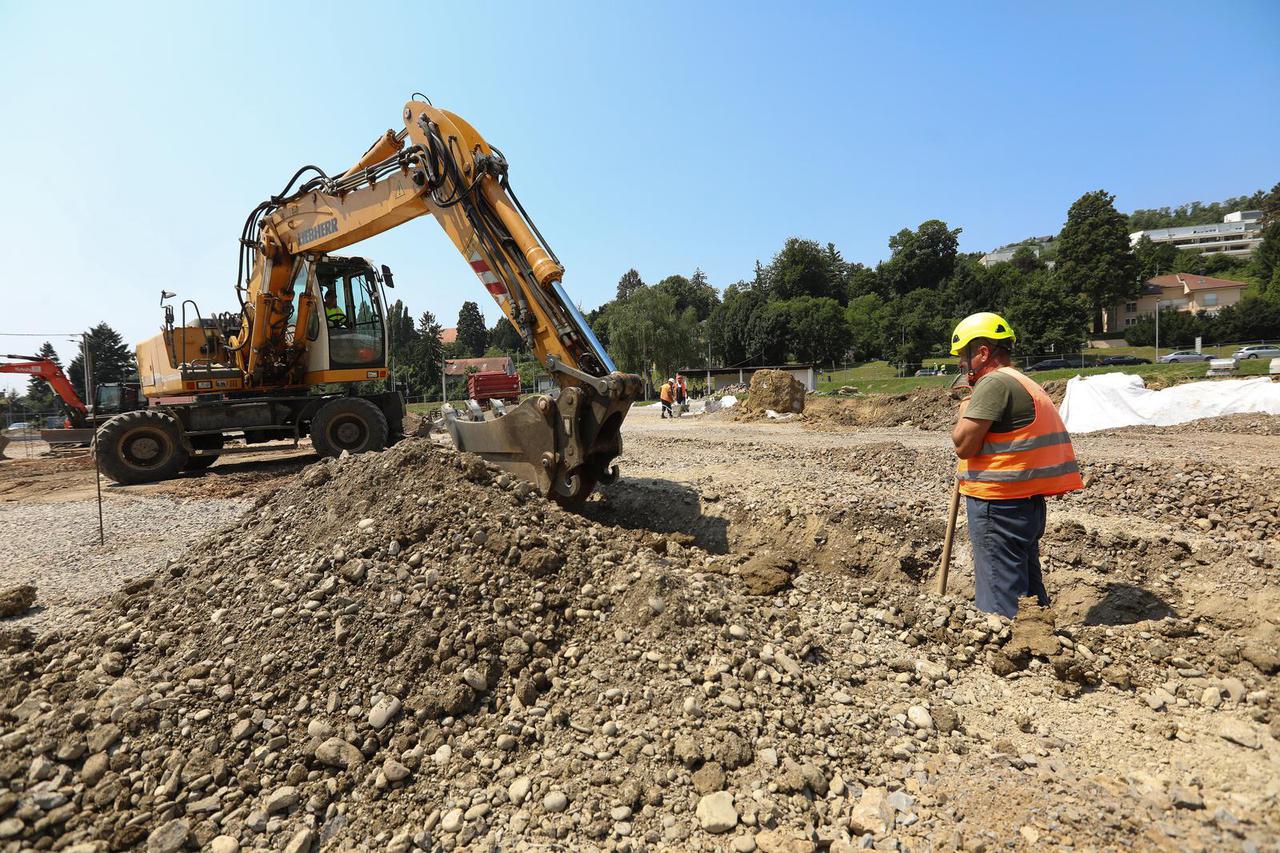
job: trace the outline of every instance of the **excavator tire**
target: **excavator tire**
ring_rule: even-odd
[[[314,448],[320,456],[338,456],[344,450],[351,454],[383,450],[387,445],[389,430],[386,418],[382,411],[370,401],[356,397],[343,397],[329,401],[321,407],[312,421],[310,432]]]
[[[178,421],[170,415],[158,410],[139,410],[115,416],[100,428],[95,438],[94,449],[102,471],[112,480],[121,484],[135,484],[169,479],[177,475],[188,462],[189,457],[180,440],[180,427]]]
[[[194,448],[200,450],[220,450],[224,445],[224,438],[222,434],[190,436],[189,440]],[[183,470],[188,471],[200,471],[208,468],[214,464],[219,457],[217,454],[207,456],[190,456],[188,461]]]

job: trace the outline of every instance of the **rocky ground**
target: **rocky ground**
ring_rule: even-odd
[[[1053,505],[1044,550],[1053,609],[1026,608],[1015,623],[974,611],[963,537],[948,597],[932,595],[950,473],[945,432],[916,428],[815,430],[813,423],[737,423],[717,417],[627,422],[623,479],[573,514],[532,495],[524,485],[424,440],[410,440],[383,454],[313,464],[258,491],[240,520],[122,588],[66,625],[0,628],[0,849],[617,849],[841,850],[865,845],[881,849],[1272,849],[1280,839],[1278,462],[1273,438],[1254,433],[1215,433],[1213,463],[1201,462],[1203,445],[1133,430],[1076,442],[1091,488]]]

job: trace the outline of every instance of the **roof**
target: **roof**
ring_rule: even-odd
[[[701,374],[719,375],[724,374],[736,374],[740,372],[752,372],[764,369],[769,369],[789,371],[810,369],[814,366],[810,363],[792,363],[779,365],[746,365],[739,367],[699,367],[681,369],[680,373],[695,376]]]
[[[445,361],[444,373],[449,376],[461,376],[471,372],[501,371],[510,375],[516,373],[511,357],[504,357],[480,358],[450,359]]]
[[[448,327],[441,330],[439,337],[442,344],[447,344],[455,342],[457,339],[458,331],[457,327]]]
[[[1246,282],[1221,279],[1188,273],[1175,273],[1155,277],[1148,280],[1146,292],[1155,293],[1155,286],[1164,289],[1181,287],[1184,293],[1218,289],[1240,289],[1247,286]]]

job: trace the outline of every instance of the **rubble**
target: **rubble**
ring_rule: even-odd
[[[857,470],[842,490],[780,479],[769,492],[622,481],[575,515],[474,459],[410,439],[381,454],[317,462],[145,582],[133,582],[69,627],[49,630],[0,654],[0,850],[95,844],[112,849],[434,849],[507,848],[792,850],[1026,845],[1120,846],[1154,825],[1177,843],[1219,848],[1280,838],[1274,777],[1276,684],[1266,656],[1270,627],[1233,602],[1195,610],[1160,575],[1204,572],[1217,595],[1265,596],[1275,572],[1274,553],[1241,523],[1176,535],[1136,527],[1088,528],[1071,518],[1072,507],[1108,514],[1089,494],[1062,502],[1042,547],[1056,600],[1050,612],[1027,606],[1011,621],[978,612],[962,593],[940,599],[925,592],[940,545],[938,513],[949,475],[942,453],[890,441],[778,463],[782,479],[804,464]],[[1219,750],[1256,779],[1232,793],[1171,761],[1139,773],[1104,770],[1120,751]],[[778,464],[769,447],[725,448],[753,465]],[[645,526],[623,529],[604,519],[639,518]],[[1086,462],[1101,481],[1123,475]]]

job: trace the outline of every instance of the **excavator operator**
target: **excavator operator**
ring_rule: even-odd
[[[338,327],[346,325],[346,315],[337,304],[337,296],[336,287],[331,287],[325,291],[324,300],[325,313],[330,327]]]

